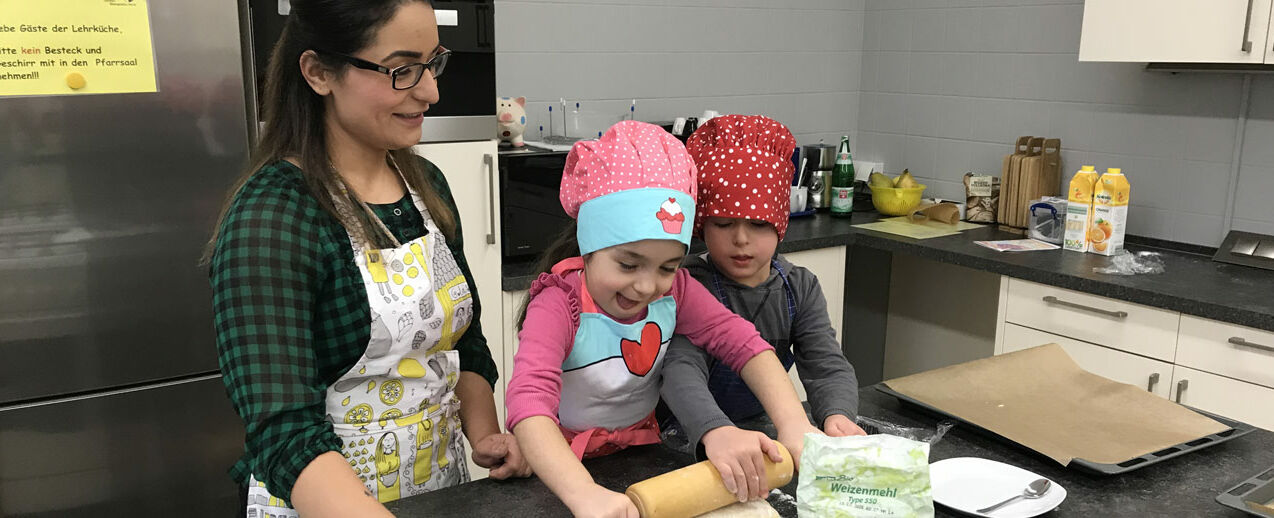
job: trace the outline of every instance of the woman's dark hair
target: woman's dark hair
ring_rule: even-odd
[[[430,5],[427,0],[291,0],[291,10],[279,40],[274,46],[266,72],[264,91],[264,127],[253,151],[251,162],[230,191],[204,255],[204,262],[209,261],[219,234],[221,224],[236,194],[254,173],[265,165],[287,158],[297,159],[307,188],[323,209],[343,224],[352,236],[379,248],[388,247],[390,239],[369,217],[353,193],[343,193],[338,173],[334,169],[329,155],[325,130],[326,106],[325,99],[312,90],[301,73],[300,58],[305,51],[323,49],[315,54],[321,64],[339,75],[347,71],[349,65],[328,52],[354,55],[371,43],[377,31],[389,21],[401,6],[414,2]],[[408,148],[388,151],[411,188],[421,195],[431,216],[449,239],[454,239],[455,216],[428,182],[416,156]]]
[[[551,245],[545,250],[536,264],[533,274],[537,277],[541,274],[550,272],[553,266],[562,260],[581,255],[577,239],[577,223],[573,219],[570,224],[559,234]],[[530,298],[529,294],[521,304],[517,319],[517,330],[521,330],[525,320]]]

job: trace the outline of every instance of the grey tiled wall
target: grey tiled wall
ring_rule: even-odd
[[[1133,184],[1133,208],[1128,225],[1134,234],[1214,246],[1222,239],[1243,78],[1236,74],[1173,74],[1146,71],[1141,64],[1078,63],[1077,55],[1083,8],[1081,0],[498,0],[496,4],[498,93],[528,96],[528,138],[536,139],[539,125],[547,126],[547,107],[562,98],[617,122],[636,98],[638,120],[659,121],[712,109],[725,113],[760,113],[787,123],[802,145],[850,133],[859,160],[883,160],[894,174],[906,166],[930,185],[930,194],[957,199],[964,194],[959,179],[968,170],[999,174],[1000,160],[1018,134],[1062,137],[1064,181],[1082,164],[1124,168]],[[1232,228],[1274,234],[1274,125],[1274,77],[1254,77]]]
[[[547,109],[561,98],[580,103],[582,110],[600,113],[612,122],[627,114],[632,99],[637,99],[637,120],[664,121],[713,109],[723,113],[750,113],[767,115],[788,124],[800,144],[836,139],[857,127],[864,0],[498,0],[496,4],[497,86],[499,95],[528,97],[528,139],[537,139],[542,124],[548,132]],[[561,134],[561,118],[556,118],[555,130]]]
[[[893,173],[909,167],[938,197],[963,197],[960,177],[969,170],[999,174],[1001,159],[1017,135],[1053,136],[1062,138],[1064,182],[1083,164],[1124,168],[1133,186],[1129,228],[1135,234],[1213,246],[1222,240],[1229,178],[1241,100],[1242,77],[1236,74],[1172,74],[1146,71],[1141,64],[1081,63],[1076,60],[1084,5],[1078,0],[867,0],[865,7],[858,135],[855,157],[883,160]],[[1253,84],[1233,228],[1274,233],[1274,117],[1274,78],[1256,76]]]

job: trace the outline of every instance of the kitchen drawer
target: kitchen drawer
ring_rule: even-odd
[[[1176,365],[1174,369],[1173,381],[1169,388],[1173,394],[1174,400],[1182,404],[1241,421],[1269,430],[1274,431],[1274,389],[1264,387]]]
[[[1173,368],[1171,364],[1060,336],[1047,333],[1014,324],[1005,324],[1004,352],[1007,353],[1051,343],[1058,343],[1078,365],[1085,370],[1112,380],[1144,388],[1161,397],[1168,398]]]
[[[1180,365],[1269,387],[1274,387],[1274,333],[1190,316],[1182,315],[1176,363]]]
[[[1015,279],[1009,279],[1005,321],[1012,323],[1169,362],[1174,361],[1180,315],[1174,312]]]

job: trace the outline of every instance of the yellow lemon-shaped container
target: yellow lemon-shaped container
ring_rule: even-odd
[[[926,185],[919,185],[915,187],[904,188],[890,187],[871,187],[873,206],[882,214],[894,216],[908,215],[919,204]]]

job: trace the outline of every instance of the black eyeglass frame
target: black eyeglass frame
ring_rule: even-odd
[[[398,66],[392,69],[379,64],[346,54],[315,49],[319,52],[341,58],[355,68],[379,72],[388,75],[391,79],[391,87],[396,90],[407,90],[415,87],[423,76],[425,70],[429,70],[435,80],[441,76],[453,51],[440,46],[440,51],[427,61]],[[417,67],[421,70],[415,76],[414,81],[409,85],[399,87],[398,82],[398,77],[407,77],[403,73]]]

